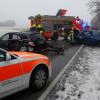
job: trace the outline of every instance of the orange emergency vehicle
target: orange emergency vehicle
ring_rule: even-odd
[[[9,95],[26,88],[29,87],[33,88],[34,89],[38,89],[38,90],[42,89],[45,85],[48,79],[51,75],[51,64],[49,60],[46,56],[34,53],[22,52],[8,52],[0,48],[0,99],[4,97]]]

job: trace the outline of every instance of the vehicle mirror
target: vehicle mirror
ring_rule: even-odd
[[[6,54],[6,61],[12,60],[11,59],[11,55],[7,53]]]

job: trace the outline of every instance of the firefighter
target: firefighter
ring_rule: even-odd
[[[55,29],[54,28],[53,35],[51,38],[51,40],[56,41],[57,41],[59,36],[59,32]]]
[[[74,41],[78,42],[78,34],[80,33],[79,30],[75,29],[74,29],[74,35],[73,33],[74,39]]]
[[[72,28],[69,33],[68,38],[68,39],[72,44],[74,41],[74,32],[73,28]]]
[[[36,24],[38,25],[36,25],[37,32],[42,33],[42,30],[44,33],[44,30],[41,25]]]
[[[64,31],[65,32],[64,39],[66,42],[68,39],[68,37],[70,33],[71,28],[65,28]]]

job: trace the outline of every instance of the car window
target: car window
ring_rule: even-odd
[[[91,30],[89,33],[88,31],[88,35],[93,35],[93,32]]]
[[[9,40],[9,34],[5,34],[5,35],[0,38],[3,40]]]
[[[0,51],[0,62],[6,61],[6,54],[4,52]]]
[[[16,57],[12,55],[11,56],[11,60],[17,59],[17,55]]]
[[[30,38],[33,40],[47,40],[40,34],[30,34]]]
[[[27,35],[23,35],[22,33],[21,38],[24,39],[28,39],[28,36]]]
[[[13,34],[12,39],[21,39],[19,35],[15,34]]]

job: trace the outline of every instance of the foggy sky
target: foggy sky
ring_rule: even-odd
[[[47,15],[56,15],[57,11],[62,8],[63,9],[67,9],[68,11],[66,15],[79,16],[81,16],[79,17],[85,20],[90,21],[91,17],[89,13],[88,8],[86,5],[86,2],[87,4],[88,0],[0,0],[0,21],[11,20],[11,19],[16,21],[17,22],[17,26],[28,26],[28,18],[29,16],[33,16],[40,13],[40,14]]]

